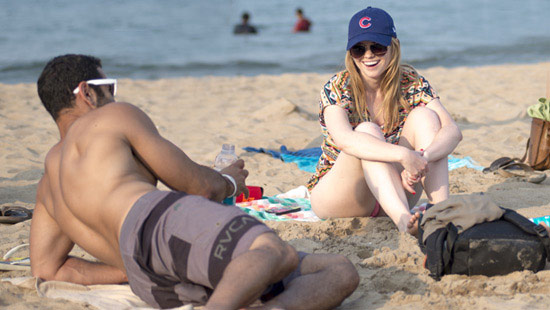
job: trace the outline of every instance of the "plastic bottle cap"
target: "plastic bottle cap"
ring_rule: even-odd
[[[235,148],[236,147],[232,144],[222,144],[222,151],[234,152]]]

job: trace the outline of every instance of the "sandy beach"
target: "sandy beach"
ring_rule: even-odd
[[[305,184],[310,174],[298,169],[295,164],[283,162],[264,154],[244,152],[241,148],[247,146],[276,149],[285,144],[291,151],[319,145],[320,129],[317,118],[319,91],[332,74],[313,74],[308,73],[272,76],[183,78],[155,80],[119,80],[117,99],[135,104],[150,116],[163,136],[173,142],[199,163],[211,166],[223,143],[235,143],[238,156],[244,159],[250,174],[247,184],[262,186],[268,196],[282,193]],[[361,277],[359,288],[338,309],[544,309],[550,304],[550,266],[538,273],[520,272],[498,277],[446,275],[441,281],[434,281],[422,266],[424,258],[413,237],[400,233],[388,218],[349,218],[310,223],[294,222],[266,222],[299,250],[317,253],[338,253],[346,255],[355,265]],[[441,97],[441,101],[461,127],[464,139],[452,154],[457,157],[469,156],[480,165],[486,166],[501,156],[521,157],[529,134],[531,120],[525,110],[546,94],[546,79],[550,63],[524,65],[514,64],[482,67],[432,68],[418,71],[428,79]],[[0,206],[13,205],[34,208],[36,185],[43,172],[45,153],[59,140],[56,125],[40,103],[35,84],[0,85]],[[486,174],[470,168],[460,168],[450,172],[450,194],[485,192],[500,206],[513,209],[528,217],[550,215],[550,178],[539,184],[533,184],[519,178],[505,178],[496,174]],[[89,304],[40,298],[35,291],[0,282],[0,307],[10,309],[95,309]],[[0,224],[0,252],[1,256],[14,246],[28,242],[30,220],[12,225]],[[27,271],[0,272],[0,278],[31,276]],[[73,255],[89,257],[79,249],[75,249]]]

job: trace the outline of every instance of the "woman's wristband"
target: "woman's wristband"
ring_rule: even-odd
[[[233,186],[233,193],[230,195],[225,198],[231,198],[235,196],[237,192],[237,185],[235,179],[231,176],[227,174],[222,174],[222,176],[230,182]]]

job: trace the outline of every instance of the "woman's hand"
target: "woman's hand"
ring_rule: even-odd
[[[414,195],[416,194],[416,192],[413,185],[419,182],[421,178],[416,178],[411,175],[408,171],[404,170],[402,170],[401,174],[401,178],[402,184],[405,190]]]
[[[416,183],[426,174],[428,167],[428,161],[423,156],[423,151],[417,151],[406,149],[406,151],[400,162],[403,167],[404,167],[404,171],[407,171],[411,178],[417,180]]]

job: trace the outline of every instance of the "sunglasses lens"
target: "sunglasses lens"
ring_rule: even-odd
[[[351,56],[354,58],[359,58],[363,56],[365,54],[366,50],[365,46],[361,44],[355,44],[350,50]]]
[[[376,43],[370,46],[370,48],[371,52],[375,55],[378,56],[382,56],[386,54],[387,50],[387,46],[384,46]]]
[[[367,49],[371,49],[369,50],[376,56],[381,56],[385,55],[389,47],[376,43],[373,44],[369,46],[367,46],[360,44],[354,45],[350,50],[351,56],[355,58],[360,58],[366,53]]]

